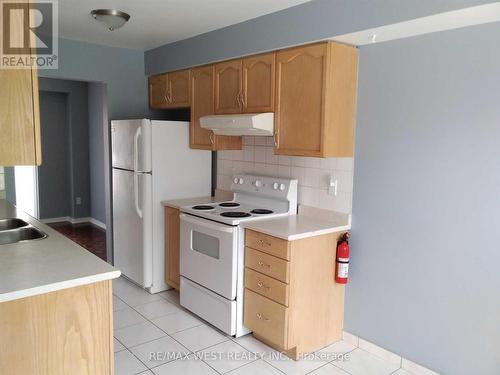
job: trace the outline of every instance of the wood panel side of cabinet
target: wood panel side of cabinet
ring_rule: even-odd
[[[323,142],[323,150],[324,156],[347,157],[352,157],[354,150],[354,138],[356,115],[357,83],[358,73],[358,50],[356,47],[335,43],[329,43],[329,61],[327,74],[326,101],[325,128]]]
[[[0,165],[4,166],[25,165],[40,165],[42,161],[41,156],[41,147],[39,109],[38,79],[36,66],[25,69],[0,69],[0,111],[1,115],[0,120]],[[22,12],[12,12],[10,19],[10,39],[14,45],[24,45],[24,23],[29,23],[29,18],[25,18]],[[33,51],[26,48],[21,52],[35,56]],[[17,5],[28,7],[27,3]],[[32,32],[32,45],[35,37]]]
[[[180,289],[180,223],[179,210],[174,208],[166,207],[165,210],[165,262],[166,260],[165,269],[165,282],[178,290]]]
[[[290,287],[289,304],[290,308],[289,325],[289,347],[294,347],[296,353],[313,352],[332,343],[341,339],[344,304],[344,286],[335,282],[334,276],[336,249],[337,240],[342,233],[332,233],[299,240],[292,241],[291,246],[290,279]]]
[[[0,303],[0,373],[17,375],[32,374],[60,375],[73,374],[106,374],[110,375],[114,374],[112,304],[112,293],[111,280],[57,291],[7,302]]]

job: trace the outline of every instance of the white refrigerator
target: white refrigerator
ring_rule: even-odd
[[[146,119],[120,120],[111,121],[112,159],[113,244],[114,264],[125,276],[152,293],[156,293],[170,288],[165,282],[164,234],[165,236],[164,211],[160,201],[187,197],[208,196],[211,192],[211,151],[189,149],[189,123],[174,121],[154,121]]]

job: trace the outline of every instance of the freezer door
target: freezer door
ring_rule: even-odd
[[[144,287],[150,287],[152,282],[152,260],[151,189],[151,174],[135,174],[129,171],[113,168],[113,233],[114,265],[127,277]]]
[[[115,120],[111,122],[112,156],[112,167],[141,172],[151,172],[151,124],[150,120],[144,119],[139,120]]]

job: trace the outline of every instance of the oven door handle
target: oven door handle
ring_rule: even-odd
[[[212,223],[207,219],[199,219],[182,213],[179,215],[180,219],[180,220],[203,227],[209,229],[231,233],[234,231],[234,227],[227,225],[218,225],[214,223]]]

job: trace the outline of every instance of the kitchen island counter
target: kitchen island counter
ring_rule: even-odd
[[[0,200],[0,219],[9,218],[20,218],[46,234],[46,238],[10,244],[0,245],[0,302],[5,302],[46,293],[107,280],[111,280],[120,276],[120,271],[105,262],[85,249],[46,225],[17,209],[6,200]]]

